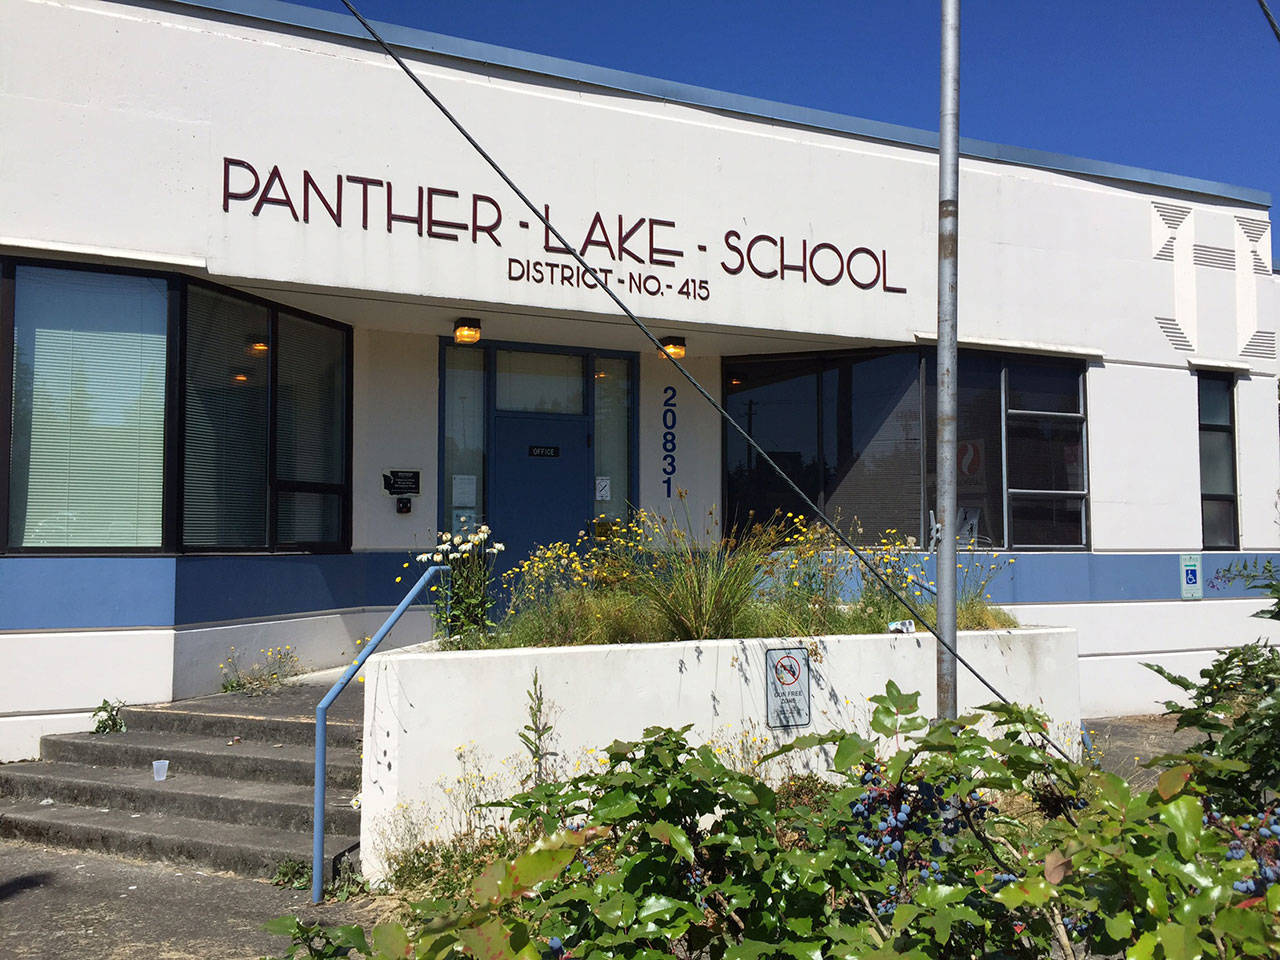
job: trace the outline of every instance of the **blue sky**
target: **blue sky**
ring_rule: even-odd
[[[1064,4],[968,0],[962,8],[961,135],[1263,189],[1280,198],[1280,112],[1277,108],[1280,47],[1254,0],[1169,0],[1159,5],[1128,0],[1077,0]],[[631,3],[488,0],[443,4],[406,0],[355,0],[368,18],[749,95],[926,129],[937,129],[939,25],[937,0],[891,0],[797,3],[739,0]],[[307,5],[342,12],[340,0],[303,0]]]

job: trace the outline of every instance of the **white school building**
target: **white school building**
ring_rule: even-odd
[[[685,490],[694,514],[713,508],[730,523],[796,507],[778,483],[351,18],[271,0],[6,0],[0,13],[0,447],[0,760],[34,755],[39,733],[83,729],[102,698],[151,703],[216,691],[225,654],[287,643],[309,664],[342,664],[403,595],[402,564],[463,519],[488,522],[513,554],[639,507],[666,513]],[[991,589],[1024,623],[1077,628],[1084,716],[1153,712],[1170,690],[1142,661],[1194,673],[1218,648],[1268,634],[1271,622],[1249,618],[1264,602],[1214,574],[1232,563],[1280,555],[1276,329],[1280,313],[1267,194],[1258,190],[988,143],[963,141],[960,180],[960,509],[966,540],[1018,560]],[[592,266],[816,502],[875,540],[889,528],[927,543],[934,495],[937,161],[934,134],[388,26],[387,38]],[[423,639],[425,612],[396,636]]]

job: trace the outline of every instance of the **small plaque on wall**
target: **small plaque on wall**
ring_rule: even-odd
[[[416,496],[421,494],[421,470],[397,469],[390,469],[382,473],[382,480],[384,489],[390,496]]]

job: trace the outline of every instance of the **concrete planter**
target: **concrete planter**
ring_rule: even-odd
[[[647,726],[692,726],[693,739],[714,744],[731,761],[776,777],[796,768],[825,769],[826,759],[814,751],[785,765],[752,766],[753,759],[799,735],[838,729],[867,730],[870,697],[892,679],[905,691],[922,691],[921,708],[933,713],[937,647],[930,636],[883,634],[438,653],[418,645],[373,655],[367,664],[361,842],[364,871],[373,880],[384,876],[386,853],[416,836],[445,836],[477,824],[467,821],[469,804],[477,798],[499,798],[519,788],[529,759],[516,734],[528,720],[528,691],[534,671],[538,672],[554,728],[555,772],[572,775],[600,762],[598,750],[617,738],[636,739]],[[1049,714],[1058,742],[1076,744],[1080,719],[1076,632],[1070,629],[1041,628],[961,633],[958,651],[1011,700],[1034,705]],[[768,676],[784,648],[808,665],[808,724],[780,729],[769,725]],[[958,693],[962,711],[995,698],[961,667]]]

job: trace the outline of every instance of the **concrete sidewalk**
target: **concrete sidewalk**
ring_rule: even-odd
[[[145,863],[112,856],[0,839],[0,957],[13,960],[93,957],[97,960],[240,960],[281,954],[288,946],[287,939],[262,932],[262,924],[280,915],[292,915],[329,924],[377,922],[380,907],[372,900],[311,906],[309,892],[283,889],[265,882],[209,872],[185,865]]]

